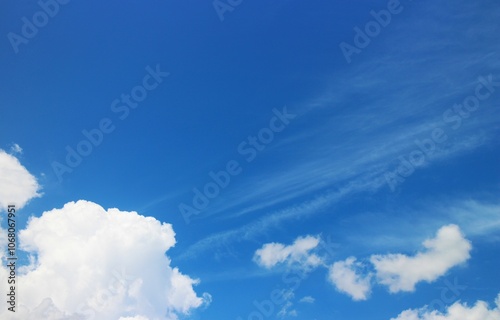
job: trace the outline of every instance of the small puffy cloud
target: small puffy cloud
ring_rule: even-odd
[[[466,304],[464,304],[457,302],[447,308],[446,312],[442,313],[434,310],[429,310],[425,307],[417,310],[411,309],[402,312],[395,318],[391,318],[391,320],[500,320],[500,293],[497,297],[495,302],[496,306],[490,309],[487,303],[483,301],[477,301],[475,305],[469,308]]]
[[[388,286],[391,293],[402,291],[413,291],[417,282],[424,281],[431,282],[443,275],[451,268],[464,262],[470,258],[471,243],[463,236],[458,226],[454,225],[448,225],[439,229],[435,238],[429,239],[422,243],[426,250],[418,253],[414,256],[409,256],[402,254],[372,255],[370,259],[375,268],[378,282]]]
[[[304,268],[317,267],[323,263],[322,259],[311,251],[317,247],[320,241],[319,237],[308,236],[304,237],[299,237],[290,245],[286,245],[279,243],[268,243],[263,245],[263,247],[257,250],[254,255],[254,260],[257,264],[266,268],[271,268],[280,263],[297,264]]]
[[[31,265],[19,269],[18,279],[22,286],[22,296],[19,307],[19,315],[23,319],[89,319],[100,320],[115,319],[154,320],[158,319],[169,320],[178,319],[179,314],[188,314],[193,309],[205,304],[204,300],[196,295],[193,286],[199,282],[183,274],[177,268],[172,266],[165,252],[175,244],[175,234],[170,224],[162,223],[154,218],[142,216],[135,212],[126,212],[115,209],[106,210],[94,203],[86,201],[69,202],[62,208],[44,212],[41,217],[30,219],[25,229],[19,232],[19,248],[31,255]],[[7,310],[0,310],[0,319],[10,319]],[[3,280],[7,271],[5,267],[1,267],[0,272]],[[6,297],[5,286],[0,286],[0,294]]]
[[[358,301],[367,299],[371,291],[371,286],[370,282],[371,278],[371,274],[365,275],[360,274],[363,267],[361,263],[356,261],[355,257],[350,257],[343,261],[335,262],[329,269],[328,280],[334,285],[338,291],[345,293],[352,297],[353,300]]]
[[[6,210],[9,204],[15,204],[18,209],[23,207],[29,200],[40,196],[39,191],[40,187],[35,177],[29,173],[27,169],[23,166],[15,156],[8,154],[3,150],[0,149],[0,210]]]
[[[302,298],[299,301],[299,302],[304,303],[314,303],[315,301],[316,300],[312,297],[310,296],[306,296]]]
[[[212,303],[213,299],[212,295],[209,293],[205,292],[202,294],[203,302],[204,306],[207,307]]]
[[[287,290],[284,290],[282,294],[284,301],[283,305],[279,311],[277,312],[277,316],[280,318],[291,317],[295,317],[298,315],[297,310],[293,309],[293,303],[292,301],[295,296],[294,291],[291,289]]]
[[[11,153],[16,154],[22,154],[23,149],[17,144],[15,142],[11,147],[10,149]]]
[[[291,317],[295,317],[298,315],[297,310],[293,309],[292,310],[293,304],[293,303],[289,301],[287,301],[278,312],[277,315],[280,318]]]

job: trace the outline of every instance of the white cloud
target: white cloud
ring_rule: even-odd
[[[209,293],[205,292],[202,294],[203,302],[204,306],[207,307],[212,303],[213,299],[212,295]]]
[[[457,201],[454,203],[446,203],[442,204],[439,210],[447,215],[447,218],[453,221],[457,221],[467,235],[490,236],[497,233],[500,228],[500,203],[497,199],[493,202],[481,202],[476,200],[468,199],[467,200]]]
[[[292,310],[293,304],[293,303],[289,301],[287,301],[276,315],[280,318],[291,317],[295,317],[298,315],[297,310],[293,309]]]
[[[475,305],[469,308],[466,304],[464,304],[457,302],[450,306],[444,314],[434,310],[428,310],[425,307],[418,310],[412,309],[406,310],[399,314],[397,318],[393,318],[390,320],[500,320],[500,293],[495,302],[496,306],[492,309],[489,309],[488,304],[483,301],[477,301]]]
[[[14,143],[11,147],[11,153],[13,153],[22,154],[23,150],[18,144]]]
[[[143,316],[136,316],[134,317],[122,317],[118,319],[120,320],[147,320],[149,319]]]
[[[0,210],[6,210],[9,204],[15,204],[18,209],[23,207],[30,199],[40,196],[39,191],[40,187],[35,177],[29,173],[27,169],[21,164],[17,158],[0,149]]]
[[[115,209],[104,210],[101,206],[91,202],[81,201],[68,203],[61,209],[56,209],[43,213],[42,217],[30,219],[26,228],[19,232],[20,249],[28,252],[33,256],[32,265],[20,270],[17,281],[21,283],[22,297],[19,315],[24,319],[132,319],[136,320],[153,319],[177,319],[179,314],[188,314],[191,310],[204,304],[203,299],[197,296],[192,287],[199,282],[183,274],[176,268],[172,266],[165,252],[175,244],[175,234],[170,224],[162,223],[152,217],[144,217],[135,212],[126,212]],[[9,319],[5,311],[1,309],[0,318]],[[0,272],[3,280],[7,270],[3,266]],[[5,289],[2,285],[0,295],[5,296]]]
[[[359,274],[362,267],[361,262],[356,262],[356,258],[350,257],[343,261],[335,262],[329,269],[329,280],[339,291],[347,294],[353,298],[351,299],[358,301],[367,299],[371,291],[371,286],[370,282],[371,278],[371,274],[366,275],[364,276]]]
[[[291,317],[295,317],[298,315],[297,310],[293,309],[293,302],[291,301],[295,296],[294,292],[292,289],[288,289],[290,290],[283,291],[282,295],[284,300],[285,300],[281,309],[277,312],[277,316],[280,318]]]
[[[471,244],[462,234],[460,228],[456,225],[447,225],[440,228],[434,238],[425,240],[423,244],[425,250],[412,256],[401,254],[371,255],[370,263],[365,265],[357,261],[355,257],[350,257],[343,261],[334,262],[329,268],[328,279],[338,291],[347,294],[355,301],[367,300],[370,296],[374,274],[376,283],[388,286],[390,292],[395,293],[401,291],[413,291],[417,283],[421,281],[431,282],[443,275],[451,268],[467,261],[470,257]],[[313,253],[319,243],[319,237],[308,236],[297,238],[292,245],[286,245],[279,243],[267,243],[255,252],[253,259],[259,265],[266,268],[271,268],[279,264],[298,265],[304,269],[325,266],[324,260]],[[309,302],[305,297],[299,302]]]
[[[423,244],[426,250],[418,253],[414,256],[409,256],[402,254],[372,255],[370,259],[376,269],[377,279],[380,283],[389,286],[390,292],[409,291],[413,291],[417,282],[424,281],[431,282],[443,275],[451,268],[464,262],[470,258],[470,251],[472,247],[470,243],[462,234],[458,226],[454,225],[448,225],[439,229],[435,238],[424,241]]]
[[[310,296],[306,296],[302,298],[299,301],[299,302],[304,303],[314,303],[315,301],[316,300],[312,297]]]
[[[290,245],[284,245],[280,243],[270,243],[264,244],[262,248],[257,250],[254,255],[254,261],[261,266],[267,268],[271,268],[280,263],[297,264],[304,268],[317,267],[323,263],[322,259],[311,251],[317,247],[319,243],[319,237],[308,236],[304,237],[299,237]]]

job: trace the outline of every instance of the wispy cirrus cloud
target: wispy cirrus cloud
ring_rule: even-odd
[[[500,88],[495,84],[491,91],[491,97],[483,101],[474,113],[461,116],[453,105],[462,103],[467,96],[473,95],[481,77],[492,76],[496,84],[500,78],[500,65],[498,55],[500,44],[478,27],[461,21],[469,18],[457,14],[452,25],[446,16],[438,19],[434,16],[443,11],[431,9],[437,4],[414,7],[408,22],[399,26],[400,30],[387,35],[386,41],[400,45],[388,46],[385,52],[368,56],[331,76],[323,93],[315,97],[294,104],[293,112],[299,114],[295,124],[302,129],[296,129],[265,151],[275,160],[281,162],[281,169],[245,177],[207,208],[201,219],[216,218],[234,220],[252,215],[251,222],[212,234],[192,245],[187,252],[192,254],[202,248],[250,238],[257,233],[263,233],[273,227],[290,220],[314,216],[323,209],[355,194],[367,191],[385,192],[389,189],[384,173],[394,170],[400,163],[399,157],[408,157],[409,153],[420,148],[415,141],[428,139],[436,128],[441,128],[446,136],[446,141],[437,145],[434,151],[416,169],[415,173],[475,151],[486,144],[494,142],[499,130],[500,118],[493,105],[500,94]],[[458,5],[468,7],[467,12],[478,17],[486,15],[481,21],[482,28],[495,29],[494,12],[486,12],[481,6],[461,1]],[[420,26],[430,22],[441,36],[446,35],[446,41],[429,40],[420,30]],[[460,28],[460,32],[448,32],[452,26]],[[467,47],[467,50],[453,50],[457,47]],[[418,38],[409,38],[408,33]]]
[[[306,201],[297,205],[294,205],[270,212],[259,219],[253,221],[238,227],[228,230],[214,233],[198,241],[187,248],[182,254],[177,257],[179,259],[190,259],[195,258],[199,255],[215,248],[226,246],[232,243],[251,240],[271,228],[279,226],[282,223],[290,219],[300,219],[315,214],[319,211],[325,209],[335,201],[346,194],[351,192],[357,188],[357,185],[349,184],[344,188],[339,190],[331,191],[315,197],[311,200]]]

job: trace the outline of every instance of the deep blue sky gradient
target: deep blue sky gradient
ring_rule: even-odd
[[[290,243],[300,235],[318,235],[337,244],[327,259],[329,263],[352,256],[366,260],[371,254],[397,252],[412,254],[444,224],[457,223],[474,246],[471,260],[433,283],[418,283],[415,293],[389,294],[385,287],[375,286],[370,300],[356,303],[326,281],[326,269],[315,270],[295,292],[296,319],[391,319],[407,308],[419,308],[439,296],[443,279],[457,279],[469,287],[459,298],[470,303],[480,299],[492,302],[499,292],[498,257],[499,228],[475,232],[465,218],[453,214],[468,201],[499,207],[499,112],[500,86],[456,130],[442,118],[445,111],[474,93],[480,76],[500,79],[499,3],[487,1],[402,1],[403,10],[348,64],[339,47],[340,42],[353,43],[354,29],[371,21],[370,11],[385,9],[388,1],[364,1],[353,3],[314,1],[244,1],[220,21],[210,1],[114,1],[68,2],[16,55],[7,37],[8,32],[20,33],[23,16],[31,17],[40,7],[33,1],[8,1],[0,4],[0,111],[0,149],[17,142],[24,150],[21,161],[42,183],[44,196],[23,209],[34,216],[73,200],[86,199],[107,207],[133,210],[173,224],[178,243],[168,254],[184,273],[202,280],[196,292],[210,292],[215,300],[206,310],[197,310],[191,319],[235,319],[253,312],[252,302],[268,298],[271,289],[288,287],[281,280],[283,270],[264,271],[251,260],[256,249],[269,242]],[[193,190],[211,181],[209,172],[223,170],[230,159],[240,162],[242,170],[199,215],[187,224],[177,207],[182,203],[191,205]],[[111,119],[116,128],[74,170],[59,181],[52,167],[54,161],[64,163],[67,145],[73,148],[84,138],[81,131],[96,128],[103,117]],[[401,157],[418,148],[414,141],[428,139],[435,128],[442,128],[448,137],[424,163],[392,192],[383,175],[398,168]],[[297,116],[249,163],[238,151],[238,145],[268,125],[274,110],[285,108]],[[141,83],[148,65],[171,74],[122,120],[111,109],[112,101]],[[302,296],[314,296],[315,304],[298,303]]]

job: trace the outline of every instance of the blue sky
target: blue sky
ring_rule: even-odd
[[[357,3],[280,1],[218,1],[86,2],[45,0],[0,3],[0,55],[0,148],[2,235],[5,243],[5,206],[13,202],[18,208],[20,279],[32,292],[18,292],[19,311],[36,318],[49,304],[54,311],[46,318],[63,320],[83,314],[76,301],[87,301],[85,319],[354,319],[452,319],[455,311],[470,319],[500,319],[500,278],[498,274],[500,230],[499,173],[500,44],[498,40],[500,8],[495,1],[362,1]],[[107,289],[120,265],[129,276],[119,280],[124,293],[108,289],[116,304],[99,303],[99,290]],[[93,241],[104,244],[96,266],[91,255]],[[63,283],[84,283],[90,273],[96,280],[90,285],[71,289]],[[40,288],[49,284],[76,300]],[[63,257],[67,253],[75,254],[75,266]],[[65,243],[59,250],[48,249],[52,242]],[[274,291],[282,297],[277,303],[270,298]]]

